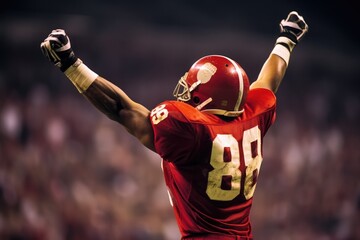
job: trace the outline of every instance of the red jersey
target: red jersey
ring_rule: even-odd
[[[163,159],[162,164],[165,181],[168,188],[170,199],[180,231],[183,239],[228,239],[243,239],[230,236],[242,236],[249,240],[252,236],[249,217],[252,200],[262,160],[262,144],[264,135],[275,120],[276,97],[270,90],[262,89],[254,89],[249,91],[243,113],[239,117],[233,118],[220,117],[212,114],[201,112],[186,103],[175,101],[165,101],[151,111],[150,118],[153,127],[155,148],[157,152]]]

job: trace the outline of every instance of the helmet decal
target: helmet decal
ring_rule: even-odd
[[[208,62],[203,65],[202,65],[197,74],[197,80],[201,82],[202,84],[207,83],[216,72],[217,70],[216,66]]]

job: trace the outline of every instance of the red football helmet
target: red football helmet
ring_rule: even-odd
[[[228,116],[237,116],[242,113],[249,87],[249,81],[246,73],[238,63],[227,57],[219,55],[210,55],[201,58],[193,64],[189,70],[179,81],[172,94],[177,98],[177,100],[186,102],[202,111],[214,114]]]

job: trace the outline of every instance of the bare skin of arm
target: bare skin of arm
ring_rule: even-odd
[[[101,77],[98,77],[83,94],[95,107],[111,119],[123,125],[129,133],[136,137],[142,144],[151,150],[155,152],[153,140],[153,130],[149,118],[150,111],[142,105],[133,101],[118,87],[112,83]]]
[[[266,61],[263,66],[256,81],[251,84],[250,89],[259,88],[265,88],[270,90],[276,93],[283,78],[285,74],[287,67],[287,66],[284,60],[280,57],[274,54],[271,54]]]

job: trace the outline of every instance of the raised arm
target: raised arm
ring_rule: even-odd
[[[124,126],[130,134],[134,136],[145,146],[154,151],[153,136],[153,132],[149,118],[150,111],[142,105],[133,101],[118,87],[109,81],[101,77],[86,66],[80,59],[76,57],[71,47],[70,41],[64,30],[59,29],[52,31],[40,46],[43,53],[50,61],[60,68],[74,85],[80,93],[84,95],[93,105],[111,119],[118,122]]]
[[[149,119],[149,110],[142,105],[133,101],[118,87],[105,79],[101,77],[97,77],[96,79],[83,94],[93,105],[111,119],[118,122],[124,126],[128,132],[137,138],[145,146],[154,151],[153,140],[153,131]]]
[[[282,20],[280,23],[280,35],[277,40],[275,46],[267,60],[265,62],[262,68],[256,81],[251,84],[250,88],[266,88],[276,93],[281,82],[285,74],[290,59],[290,55],[292,51],[296,45],[308,30],[308,26],[302,17],[297,12],[293,11],[294,12],[290,12],[286,19]]]

